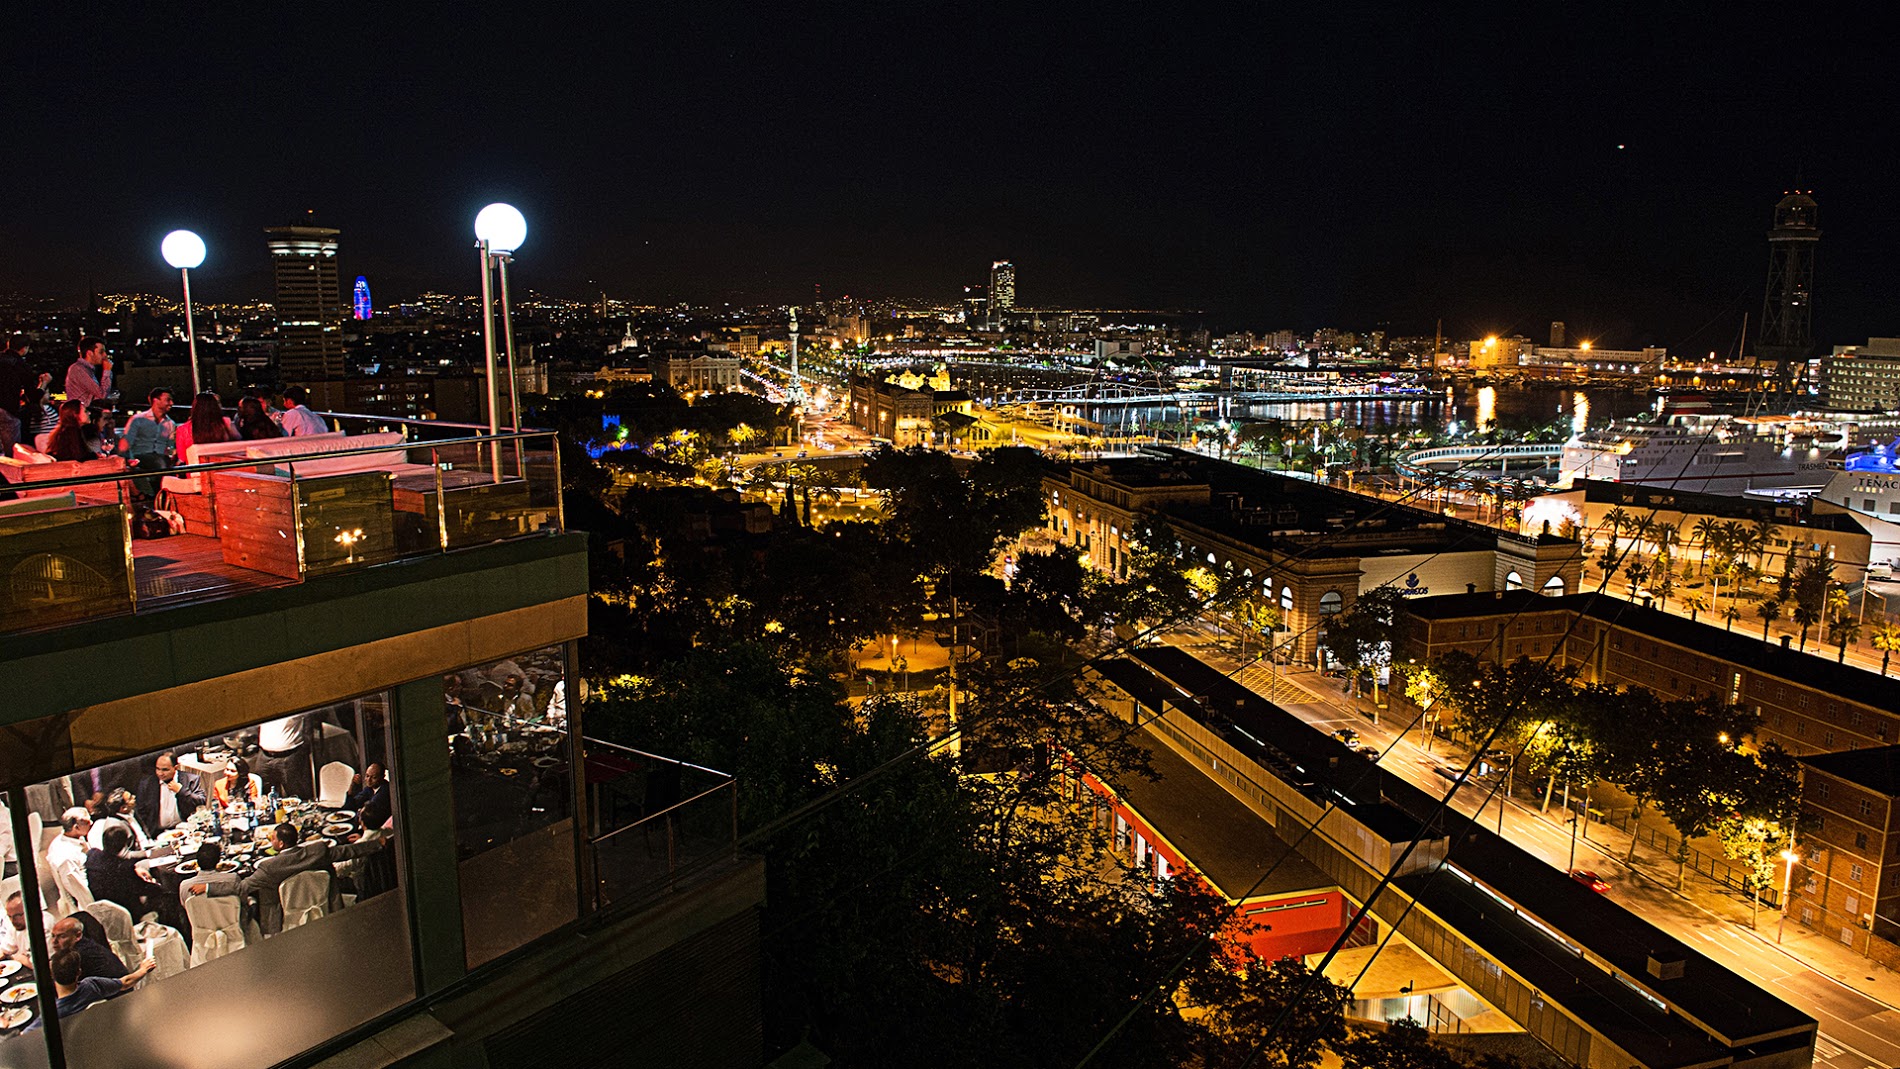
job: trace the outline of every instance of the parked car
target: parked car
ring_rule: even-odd
[[[1342,728],[1332,733],[1333,738],[1349,746],[1358,744],[1359,736],[1355,729],[1348,728]]]
[[[1571,869],[1568,874],[1572,879],[1595,892],[1600,894],[1607,893],[1611,886],[1593,871],[1582,869]]]
[[[1375,762],[1379,760],[1381,756],[1381,751],[1375,746],[1361,744],[1355,747],[1355,752],[1368,759]]]

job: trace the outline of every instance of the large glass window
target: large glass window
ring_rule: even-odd
[[[551,646],[447,675],[443,683],[453,793],[467,963],[472,969],[576,918],[579,913],[564,646]]]
[[[20,1033],[39,1026],[40,1004],[17,993],[51,983],[61,994],[60,1030],[68,1065],[80,1069],[202,1066],[241,1067],[275,1064],[415,998],[406,905],[394,839],[395,788],[390,778],[387,695],[379,694],[257,723],[14,791],[8,803],[27,806],[45,829],[36,851],[51,977],[37,976],[29,952],[14,957],[0,1003],[33,1016],[0,1038],[0,1067],[45,1063],[40,1040]]]

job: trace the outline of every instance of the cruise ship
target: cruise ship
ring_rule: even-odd
[[[1871,536],[1870,565],[1873,572],[1891,578],[1900,567],[1900,437],[1891,442],[1849,455],[1818,496],[1819,500],[1846,510]]]
[[[1833,473],[1827,458],[1848,444],[1848,432],[1826,423],[1785,415],[1738,416],[1717,412],[1704,399],[1669,397],[1654,415],[1619,420],[1607,427],[1582,432],[1565,445],[1560,459],[1558,485],[1568,486],[1578,479],[1624,482],[1717,494],[1741,494],[1752,490],[1824,487]]]

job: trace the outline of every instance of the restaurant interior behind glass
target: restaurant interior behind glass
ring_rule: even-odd
[[[10,791],[4,799],[6,917],[0,937],[0,1069],[49,1066],[39,984],[56,985],[64,1064],[99,1069],[127,1064],[126,1051],[157,1042],[195,1045],[179,1064],[260,1065],[273,1063],[415,999],[399,769],[389,690],[265,719]],[[553,646],[447,674],[441,680],[442,745],[446,746],[468,965],[475,968],[575,919],[572,793],[563,646]],[[30,856],[35,865],[40,924],[30,924],[19,864]],[[51,977],[37,975],[34,942],[43,933]],[[12,830],[23,822],[36,849],[20,850]]]

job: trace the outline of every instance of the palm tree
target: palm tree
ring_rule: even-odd
[[[1850,615],[1842,613],[1835,616],[1832,622],[1834,640],[1838,650],[1837,663],[1844,663],[1846,646],[1859,640],[1862,624]]]
[[[1648,540],[1654,542],[1656,524],[1652,516],[1640,516],[1633,519],[1629,525],[1633,534],[1638,542]]]
[[[1674,548],[1680,537],[1679,527],[1675,524],[1664,522],[1653,522],[1651,528],[1651,536],[1658,546],[1660,554],[1665,558],[1672,558]]]
[[[1805,653],[1805,644],[1810,627],[1822,618],[1822,613],[1818,607],[1803,599],[1797,599],[1791,618],[1800,626],[1799,639],[1799,648]]]
[[[1701,550],[1698,565],[1698,571],[1702,563],[1706,562],[1720,525],[1712,516],[1702,516],[1692,527],[1692,533],[1700,544]]]
[[[1742,611],[1732,603],[1724,610],[1722,614],[1725,620],[1725,630],[1732,632],[1733,623],[1742,617]],[[1766,632],[1766,625],[1764,625],[1764,637]]]
[[[1620,535],[1624,526],[1630,518],[1628,513],[1619,507],[1615,507],[1605,514],[1603,521],[1603,525],[1608,527],[1611,533],[1613,543],[1616,536]]]
[[[1900,649],[1900,624],[1888,621],[1873,626],[1871,637],[1872,645],[1883,653],[1881,675],[1886,676],[1891,655],[1896,649]]]
[[[1770,624],[1781,617],[1782,605],[1780,601],[1765,599],[1756,606],[1756,612],[1763,620],[1763,640],[1768,641]]]
[[[1683,599],[1683,604],[1690,612],[1693,623],[1701,611],[1706,611],[1708,607],[1708,597],[1698,591],[1690,594]]]
[[[1758,565],[1765,567],[1765,560],[1778,529],[1773,522],[1765,518],[1757,518],[1749,534],[1758,559]]]

